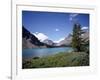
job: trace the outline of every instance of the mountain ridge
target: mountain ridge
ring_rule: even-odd
[[[47,48],[60,47],[65,46],[63,47],[67,46],[65,47],[70,46],[71,46],[72,38],[72,34],[70,34],[66,37],[63,39],[65,40],[63,40],[58,43],[56,43],[49,39],[45,39],[45,40],[41,42],[34,34],[30,33],[30,31],[28,31],[23,25],[22,30],[22,47],[25,48]],[[86,30],[86,29],[81,31],[83,31],[83,34],[81,35],[82,39],[86,39],[84,40],[89,41],[89,30],[88,29]]]

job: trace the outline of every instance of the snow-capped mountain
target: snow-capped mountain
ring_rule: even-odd
[[[42,42],[45,43],[49,45],[53,45],[54,43],[52,40],[46,39]]]

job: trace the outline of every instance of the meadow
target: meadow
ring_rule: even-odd
[[[33,68],[42,68],[57,67],[70,67],[75,66],[73,67],[78,66],[89,66],[89,54],[88,54],[85,52],[68,52],[70,53],[66,52],[61,52],[59,53],[54,55],[43,57],[39,58],[41,57],[33,57],[32,59],[24,60],[23,59],[23,64],[22,68],[25,69],[23,68],[27,69],[30,68],[28,69]]]

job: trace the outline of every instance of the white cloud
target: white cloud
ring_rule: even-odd
[[[59,29],[55,29],[55,31],[59,31]]]
[[[46,39],[48,39],[48,35],[47,37],[45,34],[37,32],[33,33],[41,42],[45,40]]]
[[[35,32],[37,34],[40,32]]]
[[[72,21],[72,17],[70,17],[69,20]]]
[[[73,13],[69,15],[72,17],[75,17],[79,14],[77,13]]]
[[[83,29],[88,29],[88,27],[83,27],[80,29],[85,30]]]
[[[65,39],[66,38],[61,38],[58,40],[53,42],[58,43],[61,41]]]
[[[77,17],[78,15],[78,13],[72,13],[69,15],[69,20],[71,21],[76,18],[74,17]]]

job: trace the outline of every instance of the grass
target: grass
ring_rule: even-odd
[[[42,68],[57,67],[65,67],[80,66],[89,66],[89,55],[87,53],[83,52],[71,52],[67,53],[63,52],[61,52],[55,55],[45,57],[39,58],[37,57],[30,60],[23,60],[23,69],[30,68]]]

